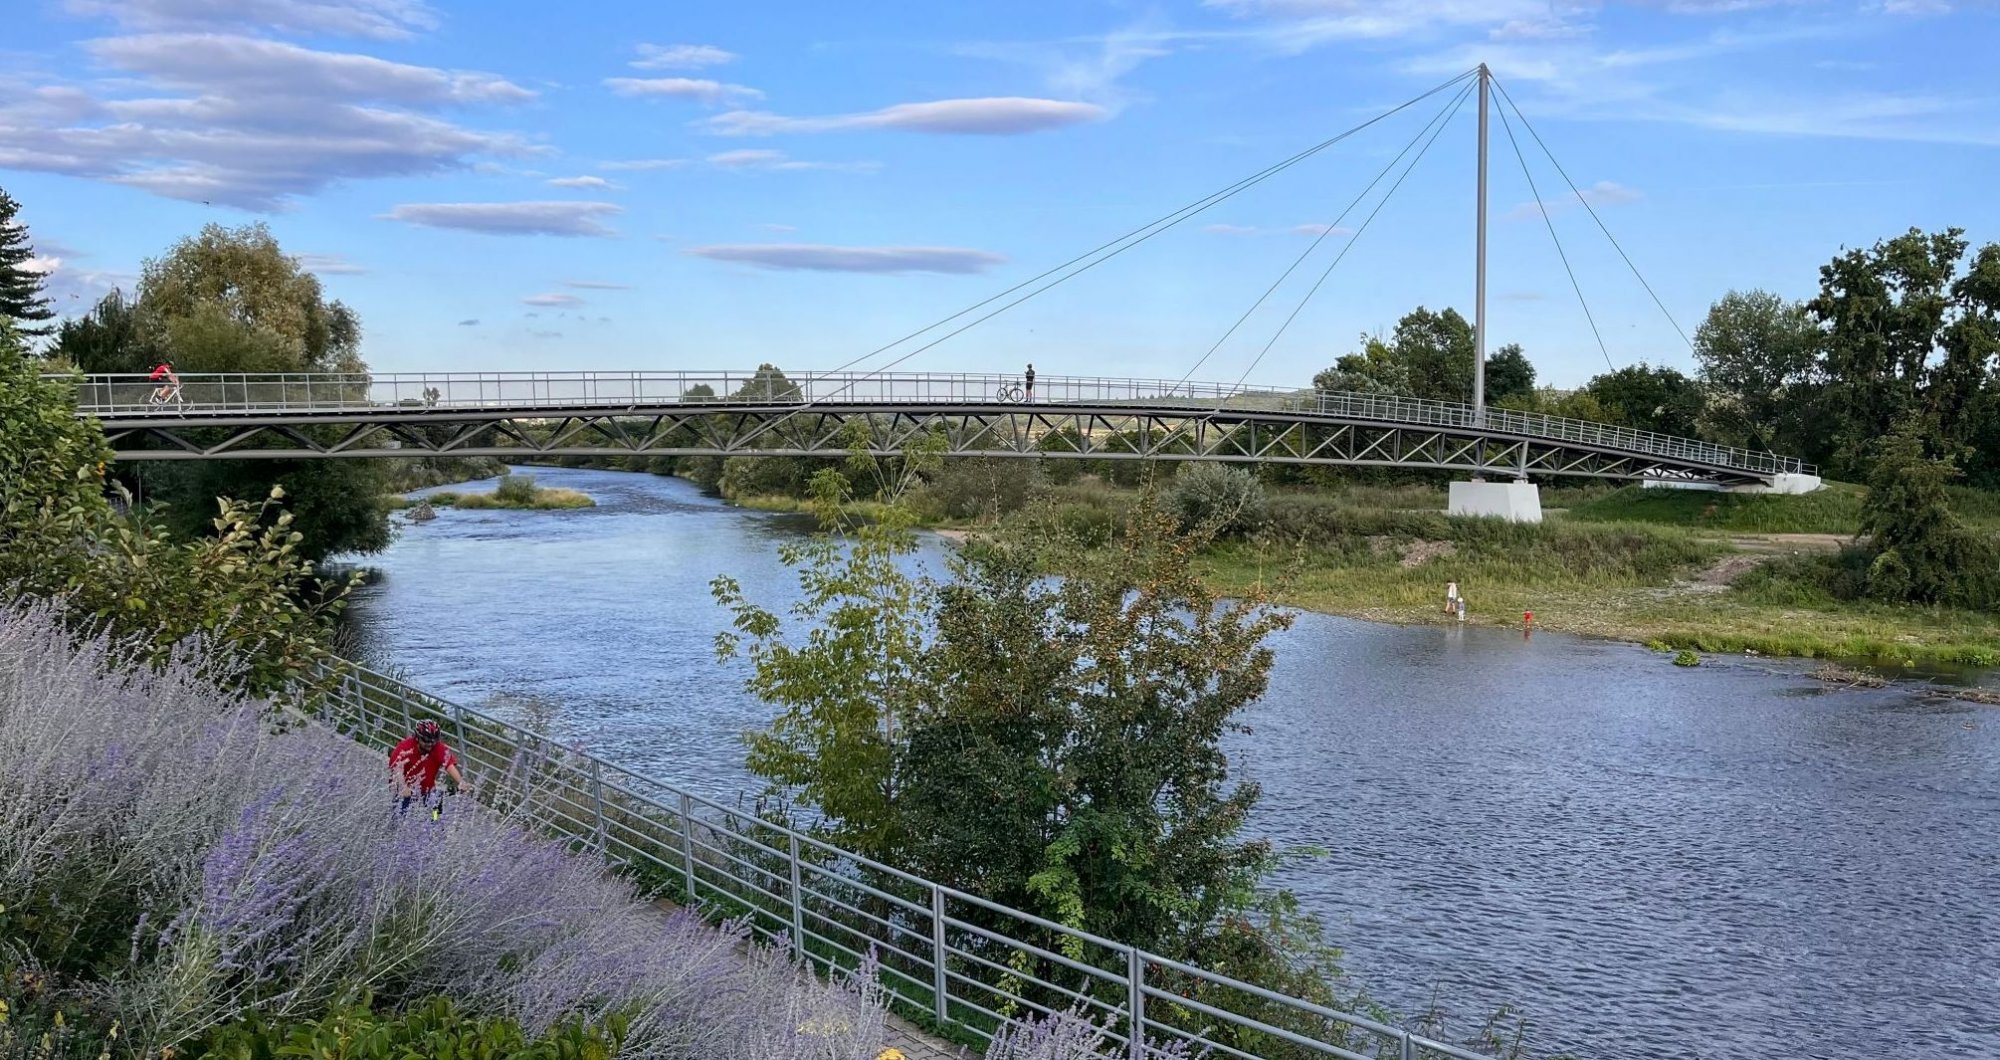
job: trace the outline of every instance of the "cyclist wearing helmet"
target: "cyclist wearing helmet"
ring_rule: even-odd
[[[430,805],[439,772],[445,772],[459,791],[467,787],[459,771],[455,754],[442,742],[440,724],[430,719],[416,724],[413,735],[399,742],[390,754],[389,763],[399,811],[406,811],[414,798],[420,794],[425,805]]]

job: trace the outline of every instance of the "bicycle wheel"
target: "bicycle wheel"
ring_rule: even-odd
[[[998,389],[997,396],[1001,402],[1019,402],[1022,397],[1022,390],[1017,386],[1003,384]]]

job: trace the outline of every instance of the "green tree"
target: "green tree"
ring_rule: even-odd
[[[19,203],[0,188],[0,320],[12,321],[22,334],[35,337],[48,335],[52,329],[41,323],[54,317],[55,313],[45,292],[45,274],[27,266],[35,254],[25,226],[17,218]]]
[[[133,302],[114,291],[82,319],[63,326],[55,352],[86,372],[143,372],[164,355],[184,374],[210,372],[364,372],[358,319],[344,304],[326,299],[318,279],[284,251],[263,224],[231,229],[211,224],[145,264]],[[164,505],[162,516],[174,533],[190,537],[211,532],[210,513],[218,496],[255,502],[279,487],[294,500],[290,510],[301,554],[316,560],[338,552],[372,552],[388,545],[391,524],[376,498],[388,489],[388,468],[376,460],[300,460],[296,461],[191,461],[149,468],[130,482],[145,499]]]
[[[1363,336],[1363,352],[1341,356],[1334,366],[1316,374],[1313,381],[1315,389],[1323,393],[1350,393],[1372,395],[1409,396],[1413,393],[1409,370],[1399,361],[1395,349],[1378,337]]]
[[[1869,595],[1888,600],[1991,608],[2000,585],[2000,552],[1993,541],[1967,529],[1951,511],[1947,487],[1958,472],[1950,459],[1927,456],[1923,439],[1915,427],[1905,427],[1876,442],[1879,450],[1862,513],[1862,533],[1868,536],[1872,555],[1866,584]]]
[[[1507,344],[1488,356],[1485,374],[1485,397],[1488,402],[1494,404],[1513,398],[1531,395],[1535,388],[1536,371],[1519,344]]]
[[[1705,434],[1725,443],[1747,447],[1803,453],[1809,447],[1809,409],[1817,400],[1816,374],[1822,336],[1801,303],[1788,301],[1770,292],[1755,290],[1747,292],[1731,291],[1712,306],[1693,338],[1701,382],[1709,389],[1710,399],[1704,415]]]
[[[110,453],[95,422],[76,416],[74,384],[44,377],[8,325],[0,321],[0,586],[58,601],[82,623],[124,638],[147,659],[162,663],[188,636],[209,636],[232,650],[234,670],[214,676],[267,694],[309,677],[328,654],[335,620],[349,587],[318,584],[311,563],[301,557],[292,515],[278,506],[283,491],[275,491],[257,508],[226,500],[213,505],[212,535],[183,543],[140,515],[122,516],[105,497],[104,469]]]
[[[1820,293],[1808,303],[1808,310],[1824,331],[1824,354],[1818,371],[1826,386],[1820,413],[1830,432],[1823,458],[1837,474],[1865,474],[1874,464],[1879,440],[1907,423],[1920,422],[1940,451],[1956,453],[1974,435],[1979,397],[1993,383],[1996,356],[2000,354],[2000,245],[1987,244],[1965,262],[1968,243],[1957,228],[1928,234],[1913,228],[1908,233],[1841,255],[1821,269]]]
[[[1692,438],[1698,433],[1706,400],[1701,386],[1676,369],[1639,364],[1593,377],[1583,389],[1602,409],[1602,421],[1665,434]]]

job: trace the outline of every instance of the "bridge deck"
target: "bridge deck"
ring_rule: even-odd
[[[1039,377],[1030,396],[1017,376],[955,373],[837,373],[786,378],[769,372],[403,374],[183,375],[180,401],[155,404],[155,385],[139,375],[96,375],[82,378],[78,413],[101,419],[122,459],[415,455],[424,452],[482,455],[581,453],[824,453],[844,451],[842,427],[858,417],[883,422],[872,447],[888,452],[924,429],[942,427],[959,454],[1251,460],[1462,468],[1477,471],[1755,482],[1813,470],[1794,458],[1574,419],[1394,396],[1275,390],[1218,384],[1102,377]],[[1049,451],[1046,438],[1065,431],[1078,451]]]

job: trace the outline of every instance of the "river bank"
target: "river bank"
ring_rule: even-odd
[[[1238,595],[1261,588],[1286,607],[1397,625],[1456,624],[1442,609],[1446,583],[1457,581],[1468,603],[1467,624],[1521,628],[1525,612],[1534,612],[1534,628],[1630,642],[1665,650],[1847,660],[1882,667],[1913,665],[1990,667],[2000,664],[2000,614],[1841,600],[1801,579],[1771,576],[1805,559],[1839,550],[1858,531],[1859,489],[1840,485],[1805,497],[1744,496],[1584,486],[1546,488],[1547,522],[1533,527],[1443,517],[1444,492],[1436,487],[1342,485],[1316,491],[1273,494],[1259,529],[1211,547],[1202,564],[1217,591]],[[1042,485],[1020,508],[961,519],[916,500],[919,525],[956,543],[978,533],[1044,532],[1075,538],[1081,551],[1107,544],[1144,491],[1085,479],[1066,485]],[[799,497],[768,494],[722,497],[722,503],[754,511],[805,513],[811,505]],[[2000,526],[2000,500],[1962,489],[1956,500],[1979,525]],[[882,505],[858,500],[847,509],[859,519],[879,517]]]

